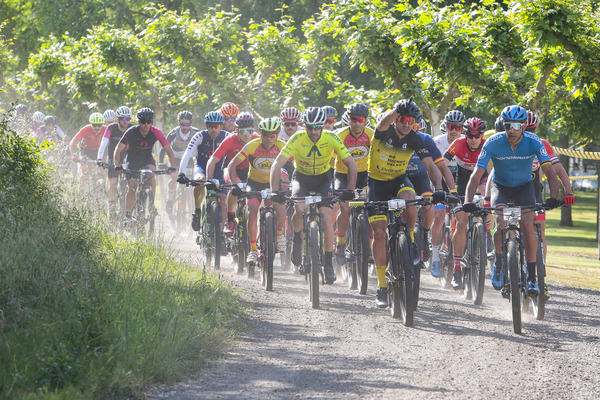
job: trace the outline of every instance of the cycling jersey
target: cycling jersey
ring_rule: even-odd
[[[278,139],[270,149],[263,147],[261,138],[257,138],[247,143],[237,155],[238,159],[247,163],[249,162],[249,168],[248,179],[260,183],[268,183],[269,181],[271,165],[286,143]]]
[[[97,135],[91,125],[86,125],[80,129],[73,139],[75,143],[79,143],[79,148],[83,150],[93,150],[97,151],[100,147],[100,143],[106,129],[103,125]]]
[[[472,172],[476,167],[478,158],[482,148],[486,140],[483,138],[479,148],[472,150],[468,147],[466,137],[460,137],[453,142],[443,156],[449,161],[456,160],[458,168],[456,180],[456,185],[459,195],[463,196],[464,194]],[[487,172],[484,176],[487,176]]]
[[[102,139],[101,142],[97,158],[101,160],[104,158],[104,153],[108,147],[108,158],[112,163],[114,152],[117,146],[125,131],[133,125],[129,122],[124,132],[120,130],[118,122],[116,122],[107,126]]]
[[[66,135],[62,129],[57,125],[55,125],[55,129],[51,132],[47,132],[45,125],[42,125],[36,129],[34,138],[38,141],[42,141],[46,140],[53,141],[56,139],[64,140],[66,139]]]
[[[283,122],[278,135],[278,139],[283,141],[286,142],[289,140],[290,136],[286,135],[288,134],[286,133],[283,125],[284,124]],[[298,132],[302,130],[302,129],[299,123],[297,126],[296,132]]]
[[[445,154],[451,144],[448,141],[447,133],[443,135],[434,138],[434,141],[441,154]],[[457,170],[458,169],[456,161],[452,161],[448,163],[448,167],[452,173],[454,177],[455,178],[456,178]]]
[[[409,161],[406,172],[409,177],[428,175],[428,172],[425,166],[422,162],[420,157],[415,153],[413,153]],[[423,141],[425,147],[429,152],[433,160],[436,164],[440,162],[444,159],[431,136],[423,132],[417,131],[417,132]]]
[[[224,139],[222,143],[218,147],[212,155],[219,160],[223,160],[223,166],[226,167],[230,162],[242,149],[246,143],[241,141],[238,134],[232,133]],[[248,168],[248,162],[249,161],[245,160],[236,166],[236,170],[243,170]],[[259,138],[261,136],[256,132],[252,134],[251,140]]]
[[[342,160],[352,156],[337,135],[330,131],[323,130],[319,139],[316,143],[313,142],[306,131],[298,132],[292,136],[281,151],[284,156],[289,159],[294,158],[295,171],[305,175],[320,175],[328,172],[331,168],[331,160],[336,152]]]
[[[381,181],[387,181],[392,180],[406,173],[408,162],[414,151],[420,159],[432,156],[426,148],[422,139],[417,132],[411,131],[400,139],[393,124],[385,131],[376,130],[374,135],[369,154],[368,168],[369,174],[369,178]]]
[[[183,133],[180,126],[177,126],[170,131],[167,136],[167,140],[172,148],[175,158],[180,160],[183,156],[191,139],[196,133],[200,131],[197,127],[191,127],[187,133]]]
[[[520,186],[532,181],[532,168],[534,156],[537,156],[542,165],[550,163],[548,154],[540,138],[536,135],[527,131],[523,131],[521,140],[513,150],[508,141],[507,134],[503,132],[494,135],[487,139],[481,150],[477,162],[477,167],[485,170],[490,160],[491,160],[495,169],[493,181],[503,186],[510,187]]]
[[[209,134],[208,130],[204,130],[195,134],[191,140],[186,150],[180,163],[179,173],[185,173],[188,162],[195,154],[196,158],[196,162],[197,170],[204,174],[206,171],[206,166],[210,157],[227,136],[229,134],[224,130],[220,130],[214,140]],[[223,178],[222,173],[223,159],[215,166],[214,177],[219,179]]]
[[[549,158],[551,163],[554,164],[558,163],[559,161],[558,157],[554,151],[550,143],[545,139],[541,139]],[[539,169],[540,165],[539,160],[535,156],[532,166],[532,171],[535,172],[539,172]]]
[[[137,169],[142,168],[146,165],[155,163],[152,153],[153,146],[157,141],[164,147],[169,145],[162,131],[156,127],[152,127],[144,137],[139,130],[139,126],[132,126],[125,132],[119,142],[127,146],[127,156],[128,164],[130,169]]]
[[[336,133],[340,138],[353,158],[357,166],[357,172],[367,171],[368,165],[368,155],[374,131],[370,128],[366,127],[363,133],[357,138],[350,133],[350,128],[346,127]],[[335,171],[338,173],[347,174],[347,167],[340,158],[336,155],[335,164]]]

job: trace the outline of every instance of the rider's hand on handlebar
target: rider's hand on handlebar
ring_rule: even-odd
[[[238,197],[244,194],[244,192],[240,186],[236,185],[232,187],[231,193],[232,195]]]
[[[462,211],[470,213],[475,211],[479,208],[478,207],[475,203],[471,202],[467,202],[462,205]]]
[[[341,190],[339,194],[340,199],[346,201],[352,200],[355,198],[355,194],[353,190],[345,189],[343,190]]]
[[[175,172],[177,169],[174,167],[168,167],[168,172]]]
[[[565,205],[573,205],[575,202],[575,196],[572,194],[568,194],[564,196],[563,201]]]
[[[444,191],[438,190],[439,191],[435,191],[432,195],[432,203],[436,204],[438,203],[442,203],[446,201],[446,194]]]
[[[119,165],[114,167],[115,171],[115,172],[120,173],[124,172],[123,171],[123,166]]]
[[[544,207],[548,209],[553,209],[560,206],[561,205],[561,201],[555,198],[551,197],[544,202]]]
[[[190,180],[186,177],[184,173],[180,173],[177,178],[177,182],[181,184],[187,184],[189,181]]]
[[[282,203],[286,201],[286,197],[284,193],[276,192],[272,192],[271,196],[271,200],[274,202],[278,203]]]

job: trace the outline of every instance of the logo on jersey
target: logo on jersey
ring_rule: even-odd
[[[545,156],[548,156],[548,154],[544,145],[541,150],[541,154]]]
[[[486,158],[486,151],[482,149],[479,155],[479,158]]]
[[[269,172],[272,164],[272,159],[270,158],[257,158],[253,163],[254,167],[262,172]]]
[[[348,148],[349,151],[354,160],[358,160],[363,158],[367,156],[368,154],[368,149],[364,146],[358,146],[356,147],[352,147]]]

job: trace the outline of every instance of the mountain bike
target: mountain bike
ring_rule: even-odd
[[[286,246],[285,251],[280,253],[280,263],[283,270],[287,271],[291,269],[293,265],[291,262],[291,256],[293,241],[293,233],[292,218],[294,211],[293,203],[286,203],[286,221],[284,227],[284,233],[286,240]],[[293,268],[295,269],[295,265]]]
[[[157,175],[168,174],[170,170],[130,169],[123,169],[128,179],[137,179],[138,183],[134,208],[132,218],[136,233],[140,234],[146,233],[153,234],[155,226],[155,219],[158,213],[154,203],[154,195],[152,188],[151,175]]]
[[[366,210],[364,206],[356,206],[351,208],[351,219],[346,242],[347,246],[345,250],[346,262],[344,267],[348,280],[349,289],[354,290],[358,289],[359,293],[363,295],[367,293],[369,270],[369,263],[371,254],[370,241],[370,227]],[[366,200],[366,190],[359,189],[355,191],[358,200]]]
[[[440,259],[441,275],[439,279],[441,286],[445,289],[451,288],[451,283],[453,275],[453,253],[452,236],[455,224],[454,209],[451,207],[447,207],[442,234],[442,241],[439,252]]]

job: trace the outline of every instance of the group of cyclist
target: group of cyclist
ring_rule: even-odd
[[[418,196],[430,198],[431,204],[422,208],[425,243],[423,258],[431,258],[431,275],[441,277],[440,253],[448,193],[464,199],[462,207],[455,209],[456,225],[452,238],[454,264],[452,287],[459,289],[462,283],[461,261],[465,249],[468,214],[479,207],[473,201],[475,194],[485,195],[484,206],[528,206],[542,202],[540,169],[548,179],[550,197],[544,203],[547,208],[558,207],[558,175],[565,191],[564,203],[570,205],[575,201],[568,177],[549,144],[535,134],[539,121],[535,114],[518,105],[505,106],[496,122],[494,130],[487,131],[484,121],[476,117],[468,118],[459,110],[448,111],[440,126],[442,135],[435,138],[425,133],[427,126],[416,103],[411,98],[398,101],[392,109],[378,116],[374,129],[370,128],[370,110],[365,104],[355,103],[348,106],[340,121],[336,122],[337,112],[332,106],[306,108],[303,113],[293,107],[285,107],[278,116],[261,119],[257,124],[251,112],[241,112],[236,104],[229,102],[204,116],[204,129],[194,128],[192,112],[182,111],[177,115],[178,125],[166,135],[153,125],[154,113],[149,107],[137,110],[137,125],[132,124],[132,112],[127,106],[89,115],[89,122],[70,140],[69,149],[74,162],[86,158],[108,168],[108,201],[111,214],[116,210],[118,174],[124,172],[122,164],[127,160],[127,170],[157,169],[152,152],[155,142],[162,144],[161,157],[168,156],[171,173],[166,208],[173,208],[177,182],[185,184],[192,180],[216,185],[245,183],[249,248],[247,263],[256,263],[260,256],[257,246],[257,217],[262,199],[258,193],[268,188],[274,194],[278,251],[284,251],[286,218],[283,193],[290,188],[292,199],[315,193],[329,199],[334,193],[338,203],[323,201],[318,209],[323,219],[324,250],[323,273],[327,285],[336,281],[333,258],[340,264],[345,263],[346,238],[350,221],[349,201],[355,198],[355,189],[366,189],[369,202],[397,199],[413,200]],[[387,261],[387,216],[382,210],[368,209],[371,233],[372,255],[378,282],[376,305],[382,308],[388,306],[386,275]],[[525,240],[527,263],[527,292],[532,296],[540,293],[535,277],[536,241],[534,222],[543,224],[544,214],[523,214],[521,222]],[[504,295],[507,280],[499,231],[505,223],[499,212],[496,218],[497,229],[493,238],[495,261],[492,266],[492,285]],[[306,204],[296,203],[290,223],[293,230],[291,261],[302,272],[303,215],[307,209]],[[239,190],[219,190],[224,235],[232,234]],[[41,116],[33,114],[34,134],[38,139],[53,135],[64,141],[53,117]],[[201,206],[206,193],[204,184],[194,186],[194,211],[191,224],[194,231],[201,229]],[[404,216],[410,231],[412,260],[419,258],[414,236],[418,210],[407,206]],[[124,219],[131,219],[138,177],[129,174]],[[84,179],[90,173],[87,165],[81,169]],[[152,177],[152,189],[156,192],[156,180]]]

